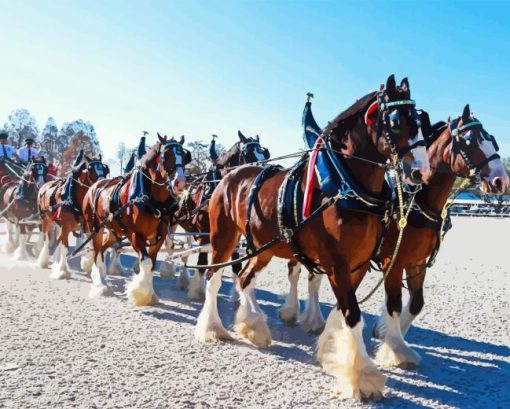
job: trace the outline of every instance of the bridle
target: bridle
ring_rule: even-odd
[[[416,136],[421,126],[421,121],[415,107],[416,104],[414,100],[410,99],[387,102],[383,102],[384,92],[378,93],[378,113],[377,130],[376,145],[381,137],[384,137],[390,147],[393,156],[396,155],[401,159],[407,153],[420,146],[426,147],[425,141],[423,138],[406,147],[398,147],[396,139],[400,131],[400,118],[401,114],[400,109],[405,107],[409,110],[411,118],[416,127]]]
[[[182,158],[180,163],[175,162],[173,166],[165,169],[167,174],[167,178],[169,178],[169,175],[175,173],[179,167],[184,171],[185,165],[191,162],[191,153],[187,149],[183,148],[179,142],[175,141],[168,141],[163,146],[164,148],[162,154],[162,160],[164,165],[171,152],[175,156],[179,155]]]
[[[94,183],[102,177],[105,179],[109,172],[109,167],[103,163],[102,162],[101,160],[95,159],[96,160],[92,160],[88,161],[87,166],[87,173],[90,180]],[[92,178],[91,176],[92,174],[91,170],[94,170],[97,176],[97,178]],[[101,175],[100,175],[97,170],[99,166],[102,170],[103,174]]]
[[[449,124],[449,128],[452,138],[452,148],[451,152],[455,155],[460,154],[469,169],[469,176],[471,177],[481,173],[482,169],[490,162],[501,158],[499,154],[495,153],[476,164],[472,160],[470,156],[476,146],[475,142],[477,138],[472,134],[462,136],[463,132],[475,127],[479,127],[480,133],[480,137],[484,140],[491,142],[496,152],[499,152],[499,147],[494,137],[484,130],[481,122],[475,119],[471,122],[458,126],[460,118],[458,118]]]
[[[264,156],[264,160],[269,158],[269,153],[268,149],[264,148],[261,146],[259,141],[255,140],[250,140],[247,142],[242,142],[243,145],[241,149],[241,155],[244,160],[245,163],[251,163],[256,162],[259,160],[255,158],[254,162],[250,160],[249,157],[250,152],[249,151],[249,147],[253,147],[253,151],[257,151],[258,152]]]

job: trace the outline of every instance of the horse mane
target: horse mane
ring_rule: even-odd
[[[146,169],[150,167],[151,163],[155,161],[158,156],[159,158],[160,150],[162,143],[159,141],[145,153],[140,160],[140,164],[142,168]]]
[[[229,164],[230,160],[240,153],[240,142],[238,141],[226,152],[222,155],[220,157],[217,162],[217,165],[223,167],[227,166]]]
[[[345,133],[345,132],[353,128],[360,115],[367,110],[370,104],[376,100],[377,91],[373,91],[357,100],[348,108],[335,117],[333,121],[329,122],[323,133],[333,133],[341,138]]]

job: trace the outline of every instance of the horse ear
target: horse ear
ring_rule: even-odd
[[[255,138],[257,141],[258,143],[260,140],[259,135],[256,135]]]
[[[471,113],[469,104],[467,104],[464,108],[463,112],[462,117],[463,122],[467,122],[469,120]]]
[[[240,130],[238,130],[238,134],[239,138],[242,143],[246,143],[247,139],[242,133]]]
[[[369,106],[366,112],[364,117],[365,123],[367,126],[371,126],[373,124],[377,114],[378,114],[378,101],[376,100]]]
[[[394,95],[396,92],[396,83],[394,74],[393,74],[389,76],[386,83],[386,92],[389,94]]]
[[[87,162],[90,162],[91,159],[90,158],[88,155],[84,154],[84,157]]]
[[[99,157],[99,161],[102,161],[102,154],[101,153],[97,156]]]
[[[157,134],[158,138],[161,143],[165,143],[167,140],[165,135],[165,138],[162,137],[158,131]]]
[[[409,82],[407,77],[405,77],[401,82],[400,87],[402,90],[403,91],[407,94],[408,98],[410,98],[410,89]]]
[[[39,157],[41,158],[42,162],[46,164],[46,160],[44,156]]]
[[[185,140],[185,136],[183,135],[182,134],[179,142],[179,144],[184,145]]]

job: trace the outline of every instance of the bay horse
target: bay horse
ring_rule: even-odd
[[[496,140],[483,127],[482,123],[471,115],[470,106],[466,105],[461,116],[453,121],[439,123],[432,127],[430,134],[426,137],[430,163],[435,171],[428,184],[417,193],[414,207],[410,214],[399,252],[392,268],[385,280],[386,301],[372,335],[383,341],[377,352],[376,359],[383,367],[396,366],[405,367],[418,365],[421,359],[418,353],[411,349],[403,339],[411,324],[424,306],[423,287],[427,269],[434,261],[445,233],[451,227],[447,210],[448,200],[457,177],[470,178],[480,184],[483,192],[495,194],[504,194],[509,186],[509,178],[499,155]],[[395,222],[392,222],[384,238],[380,252],[375,259],[381,263],[382,271],[386,272],[397,240],[398,232]],[[402,309],[402,280],[404,269],[407,277],[406,281],[410,297],[408,303]]]
[[[12,179],[0,187],[0,213],[6,220],[8,224],[8,241],[5,247],[6,252],[12,252],[14,249],[14,258],[18,260],[24,260],[28,259],[28,254],[26,250],[26,245],[28,240],[29,234],[34,228],[34,218],[37,214],[37,193],[40,187],[49,180],[48,170],[46,161],[44,157],[40,157],[29,162],[19,181]],[[11,224],[15,230],[14,236],[10,229]]]
[[[76,158],[70,173],[67,177],[56,179],[43,185],[39,191],[37,199],[38,208],[42,226],[42,234],[44,238],[43,246],[36,263],[42,268],[49,267],[50,236],[57,224],[60,228],[57,238],[57,248],[50,278],[57,279],[63,279],[71,277],[67,260],[67,255],[69,247],[69,233],[82,233],[83,219],[81,205],[86,193],[92,184],[98,180],[108,177],[110,167],[102,162],[102,156],[89,157],[82,150]]]
[[[106,281],[105,251],[125,236],[139,256],[140,271],[128,285],[127,294],[132,303],[137,306],[147,305],[156,301],[152,280],[157,254],[167,235],[167,225],[177,207],[177,200],[184,190],[186,181],[184,169],[190,158],[189,152],[183,148],[184,136],[179,143],[174,139],[163,138],[158,134],[158,141],[142,158],[139,164],[128,177],[101,180],[92,185],[85,196],[82,207],[88,235],[93,234],[93,257],[94,263],[91,274],[92,284],[89,296],[111,295],[112,291]]]
[[[242,233],[248,238],[248,253],[253,256],[239,274],[238,289],[240,293],[240,303],[235,322],[237,332],[258,347],[268,347],[271,342],[271,334],[255,296],[255,281],[258,274],[274,256],[290,260],[304,259],[326,273],[337,301],[328,318],[325,329],[319,339],[317,355],[325,370],[337,378],[341,394],[346,397],[380,399],[386,378],[375,366],[368,355],[362,337],[363,321],[355,292],[367,271],[370,260],[382,231],[382,221],[388,218],[388,201],[383,192],[386,160],[390,158],[396,166],[403,166],[401,176],[404,182],[412,184],[426,182],[431,174],[420,129],[418,114],[410,97],[409,81],[405,78],[398,87],[392,74],[388,79],[384,90],[368,94],[336,118],[321,132],[322,144],[317,165],[327,170],[320,181],[316,173],[311,172],[314,191],[322,193],[313,195],[312,207],[317,210],[300,229],[288,227],[287,217],[279,210],[277,196],[286,201],[289,186],[292,200],[288,209],[296,207],[307,187],[305,178],[296,178],[311,161],[307,154],[292,170],[247,165],[232,171],[223,178],[212,195],[209,208],[213,267],[207,270],[206,300],[196,323],[195,336],[201,342],[214,342],[231,338],[221,321],[217,306],[217,296],[221,281],[221,263],[228,261]],[[256,250],[262,246],[264,251]]]
[[[211,144],[211,154],[213,163],[206,175],[194,182],[180,201],[179,210],[176,214],[176,219],[179,220],[179,224],[186,232],[203,234],[209,232],[209,221],[208,214],[209,210],[208,201],[222,177],[234,167],[250,163],[256,163],[270,158],[269,150],[261,146],[259,134],[254,137],[247,137],[238,129],[239,140],[226,152],[218,158],[214,145],[214,138]],[[190,283],[186,272],[183,267],[179,280],[181,288],[188,288],[188,299],[193,300],[202,300],[205,295],[205,282],[204,277],[205,269],[199,269],[192,277]],[[199,252],[198,265],[206,265],[208,260],[208,254],[206,250]],[[210,243],[208,235],[198,235],[198,246],[205,246]],[[240,263],[232,266],[234,283],[242,267]],[[167,249],[170,258],[173,253],[173,242],[170,238]],[[240,256],[235,250],[232,256],[233,261]],[[231,296],[235,297],[237,293],[233,286]],[[193,237],[189,237],[188,244],[193,244]],[[187,256],[183,260],[185,266],[187,260]]]

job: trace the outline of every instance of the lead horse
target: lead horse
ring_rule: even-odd
[[[327,171],[322,180],[312,173],[311,182],[314,190],[321,193],[320,197],[316,194],[312,203],[314,211],[304,222],[297,213],[283,214],[276,198],[292,197],[290,208],[299,207],[299,199],[306,192],[306,179],[298,177],[310,162],[311,158],[306,156],[291,170],[245,166],[235,170],[224,177],[212,195],[209,211],[213,265],[207,272],[206,300],[197,321],[195,333],[197,339],[203,342],[231,338],[221,321],[217,307],[217,296],[221,280],[222,264],[228,260],[243,233],[248,239],[248,253],[252,256],[239,275],[240,306],[236,316],[235,327],[238,333],[260,348],[271,344],[271,335],[263,314],[255,297],[255,281],[258,274],[274,256],[295,261],[297,257],[326,272],[338,305],[331,311],[324,331],[319,339],[317,355],[325,370],[337,377],[341,393],[345,396],[357,398],[367,397],[380,398],[386,378],[375,366],[368,356],[362,337],[363,322],[355,292],[367,270],[369,262],[382,231],[382,221],[388,217],[387,199],[383,194],[385,163],[389,159],[400,169],[402,178],[409,184],[426,182],[431,174],[415,106],[410,97],[409,83],[405,78],[397,88],[394,76],[389,76],[384,90],[368,94],[335,119],[321,132],[322,145],[317,147],[319,157]],[[297,217],[298,224],[291,225]]]
[[[89,295],[93,297],[99,295],[111,295],[112,292],[106,281],[105,251],[118,241],[126,237],[137,254],[140,265],[140,271],[129,284],[127,290],[128,298],[137,306],[147,305],[156,301],[152,280],[158,252],[166,237],[168,224],[177,208],[177,199],[184,191],[186,179],[184,173],[184,168],[191,158],[189,152],[183,148],[184,138],[179,141],[158,135],[159,141],[143,156],[139,163],[128,176],[98,181],[89,189],[84,199],[82,208],[88,234],[92,236],[94,265],[91,272],[92,285]]]

